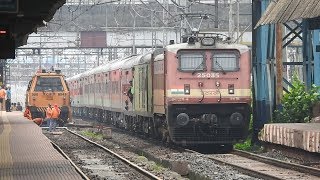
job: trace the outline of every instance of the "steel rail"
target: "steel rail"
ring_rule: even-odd
[[[212,157],[206,156],[208,158],[221,164],[229,165],[229,166],[233,167],[243,173],[251,176],[268,180],[282,180],[282,179],[275,176],[269,174],[265,174],[260,172],[245,168],[234,164],[223,161],[220,160]],[[199,152],[189,149],[185,149],[186,152],[195,153],[203,155],[206,155]]]
[[[228,165],[235,168],[236,169],[240,170],[239,171],[244,173],[245,174],[249,175],[253,177],[261,178],[267,180],[282,180],[282,178],[277,177],[270,174],[264,173],[257,171],[252,170],[247,168],[230,163],[223,161],[220,160],[212,157],[208,157],[208,156],[206,157],[214,161],[218,162],[222,164]]]
[[[79,174],[86,180],[90,180],[91,179],[87,177],[82,171],[78,166],[77,168],[77,166],[69,157],[65,152],[64,154],[64,152],[58,145],[51,141],[51,143],[54,147],[54,148],[58,150],[59,152],[60,153],[69,161]]]
[[[298,172],[320,177],[320,169],[310,167],[297,164],[291,163],[286,162],[271,158],[266,157],[252,153],[247,152],[239,150],[234,150],[229,154],[233,154],[236,155],[263,163],[290,170],[293,170]],[[282,180],[283,178],[273,175],[267,172],[263,172],[257,171],[231,163],[223,161],[218,158],[211,157],[207,155],[193,150],[187,149],[185,149],[185,151],[193,153],[201,154],[202,155],[206,155],[206,157],[221,164],[223,164],[228,165],[237,169],[245,174],[255,177],[269,180]]]
[[[269,164],[287,169],[291,169],[302,173],[305,173],[320,177],[320,169],[302,165],[288,162],[283,161],[272,158],[266,157],[256,154],[239,150],[233,150],[232,154],[238,155],[244,157],[254,160],[256,160],[264,163]]]
[[[67,128],[65,128],[67,131],[77,136],[94,145],[100,148],[114,156],[121,160],[123,162],[135,169],[135,170],[139,172],[145,176],[151,179],[160,180],[162,179],[158,177],[142,168],[135,164],[124,158],[118,154],[103,146],[75,132],[70,130]]]

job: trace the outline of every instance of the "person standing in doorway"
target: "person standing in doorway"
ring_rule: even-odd
[[[4,110],[5,99],[6,95],[5,85],[2,85],[0,91],[0,110]]]
[[[52,132],[56,130],[57,123],[60,115],[61,110],[60,109],[57,105],[56,103],[52,109],[52,116],[49,127],[49,132]]]
[[[133,87],[133,83],[134,82],[130,81],[129,82],[130,85],[128,89],[127,96],[128,96],[131,103],[133,102],[133,90],[134,92]]]
[[[6,95],[7,99],[6,97],[6,112],[11,112],[11,87],[9,86],[7,86]]]

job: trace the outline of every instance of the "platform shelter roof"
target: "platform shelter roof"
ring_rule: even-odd
[[[318,0],[271,0],[270,3],[265,12],[260,19],[255,27],[256,28],[259,26],[268,24],[283,23],[288,22],[294,20],[304,19],[308,19],[318,17],[320,16],[320,1]]]

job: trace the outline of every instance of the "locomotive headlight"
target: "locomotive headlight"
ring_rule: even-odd
[[[219,81],[216,81],[216,87],[220,87],[220,85],[221,85]]]
[[[228,93],[230,94],[234,94],[234,84],[228,84]]]
[[[206,37],[201,40],[201,44],[204,46],[213,46],[215,43],[215,39],[211,37]]]
[[[189,95],[190,95],[190,84],[184,84],[184,94]]]
[[[242,114],[238,112],[233,113],[230,117],[230,121],[231,125],[236,126],[242,125],[240,124],[243,122],[243,118],[244,118]]]
[[[190,120],[189,116],[187,116],[189,115],[185,113],[181,113],[177,116],[176,121],[177,125],[180,126],[184,126],[188,124]]]

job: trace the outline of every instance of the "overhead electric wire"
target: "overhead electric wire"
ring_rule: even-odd
[[[166,24],[161,20],[163,19],[161,19],[157,16],[155,16],[162,24],[166,26]],[[148,6],[141,0],[139,0],[144,6],[148,8]],[[152,10],[152,12],[155,12],[155,10]]]
[[[154,0],[168,13],[171,17],[175,17],[170,13],[170,11],[163,6],[158,0]]]
[[[70,20],[64,24],[60,24],[60,27],[56,30],[57,34],[59,30],[63,27],[67,25],[73,21],[77,19],[85,13],[90,10],[94,7],[100,5],[108,4],[116,2],[118,2],[121,0],[112,0],[108,2],[101,2],[101,0],[100,1],[96,3],[91,5],[90,7],[86,9]]]
[[[119,26],[119,24],[116,18],[116,10],[115,12],[112,6],[113,16],[113,17],[117,26],[118,28]],[[118,5],[116,8],[118,8],[120,6]]]
[[[215,4],[205,3],[199,2],[201,1],[197,1],[187,0],[190,2],[198,4],[210,6],[214,6],[215,8]]]
[[[131,2],[130,5],[132,9],[138,16],[142,18],[146,18],[150,17],[150,15],[148,16],[143,16],[138,13],[133,6]]]
[[[68,4],[66,4],[67,7],[70,13],[71,12],[72,13],[77,11],[81,4],[81,1],[83,0],[79,0],[79,2],[75,10],[71,10]]]

